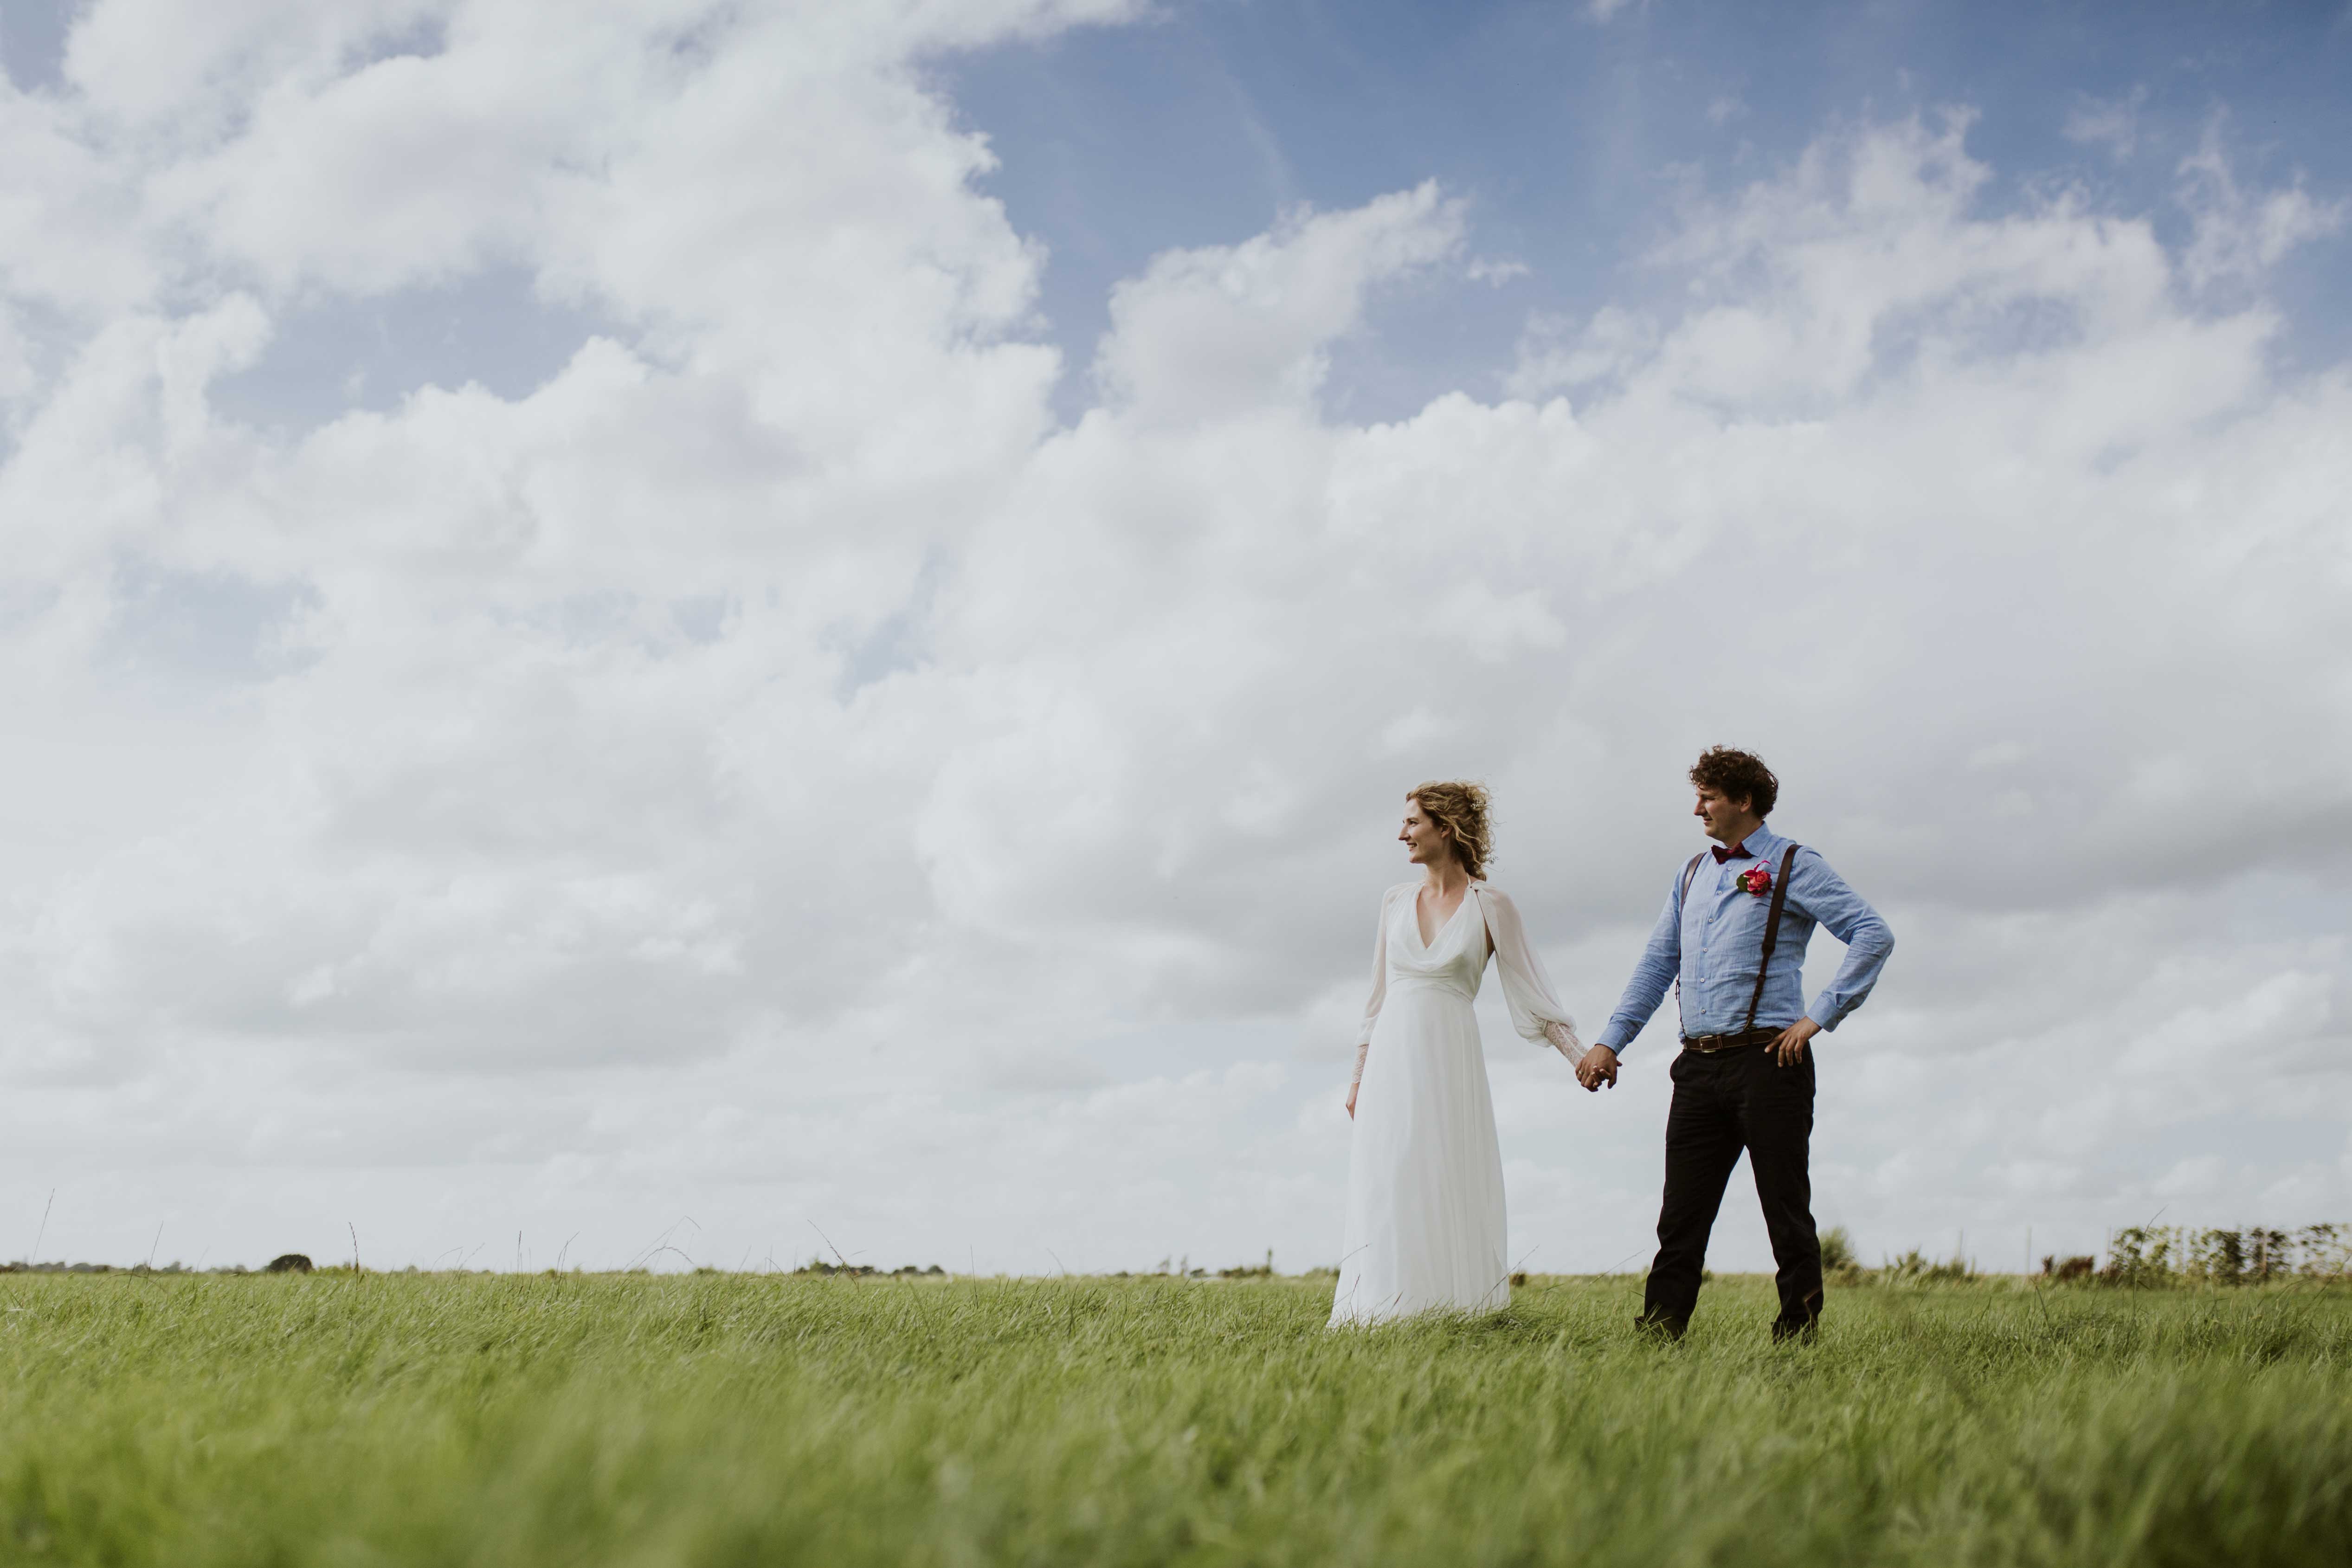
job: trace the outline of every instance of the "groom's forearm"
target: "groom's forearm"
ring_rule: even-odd
[[[1678,973],[1680,963],[1681,898],[1678,888],[1667,900],[1645,943],[1644,950],[1612,1016],[1593,1043],[1621,1053],[1641,1032],[1662,1002]]]
[[[1633,1017],[1622,1014],[1612,1016],[1594,1042],[1596,1046],[1605,1047],[1621,1055],[1647,1024],[1647,1016]]]
[[[1846,946],[1847,952],[1830,985],[1817,994],[1803,1015],[1824,1030],[1832,1030],[1867,998],[1893,949],[1895,937],[1882,916],[1813,851],[1801,852],[1789,888],[1790,905],[1800,908]]]
[[[1882,918],[1864,904],[1862,917],[1848,922],[1846,930],[1832,931],[1848,945],[1847,953],[1831,984],[1815,997],[1804,1015],[1824,1030],[1832,1030],[1861,1005],[1873,990],[1894,946],[1892,932]]]
[[[1655,953],[1645,953],[1608,1021],[1593,1043],[1609,1047],[1620,1054],[1639,1035],[1663,1001],[1675,975],[1675,963]]]

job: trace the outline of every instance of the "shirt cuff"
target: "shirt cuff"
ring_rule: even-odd
[[[1843,1011],[1832,1008],[1826,994],[1815,1000],[1805,1015],[1823,1032],[1833,1032],[1844,1015]]]

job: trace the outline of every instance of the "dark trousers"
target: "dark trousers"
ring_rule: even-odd
[[[1767,1046],[1756,1045],[1709,1054],[1684,1050],[1672,1064],[1674,1092],[1667,1126],[1664,1194],[1657,1230],[1660,1247],[1645,1286],[1643,1320],[1679,1335],[1696,1307],[1708,1238],[1734,1165],[1744,1148],[1748,1155],[1777,1266],[1780,1314],[1773,1326],[1776,1337],[1807,1331],[1820,1315],[1823,1290],[1819,1242],[1810,1207],[1809,1145],[1815,1086],[1812,1053],[1792,1066],[1778,1066]]]

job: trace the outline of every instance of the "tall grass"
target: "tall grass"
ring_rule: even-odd
[[[1328,1282],[1261,1279],[1006,1281],[722,1276],[377,1276],[5,1278],[0,1291],[0,1558],[127,1564],[1366,1563],[2342,1563],[2352,1548],[2352,1295],[2303,1284],[2198,1294],[1923,1288],[1837,1292],[1817,1345],[1771,1346],[1768,1283],[1717,1279],[1686,1342],[1662,1347],[1633,1335],[1634,1282],[1537,1279],[1496,1318],[1328,1332]]]

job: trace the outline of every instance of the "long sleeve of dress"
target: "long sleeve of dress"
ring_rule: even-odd
[[[1357,1056],[1352,1083],[1360,1083],[1373,1031],[1385,1001],[1387,958],[1387,932],[1394,902],[1402,888],[1393,886],[1383,894],[1376,931],[1370,991],[1359,1036]]]
[[[1513,1026],[1523,1037],[1555,1047],[1573,1064],[1580,1062],[1586,1051],[1577,1035],[1573,1020],[1557,998],[1540,960],[1528,941],[1517,910],[1508,896],[1484,884],[1475,885]]]

